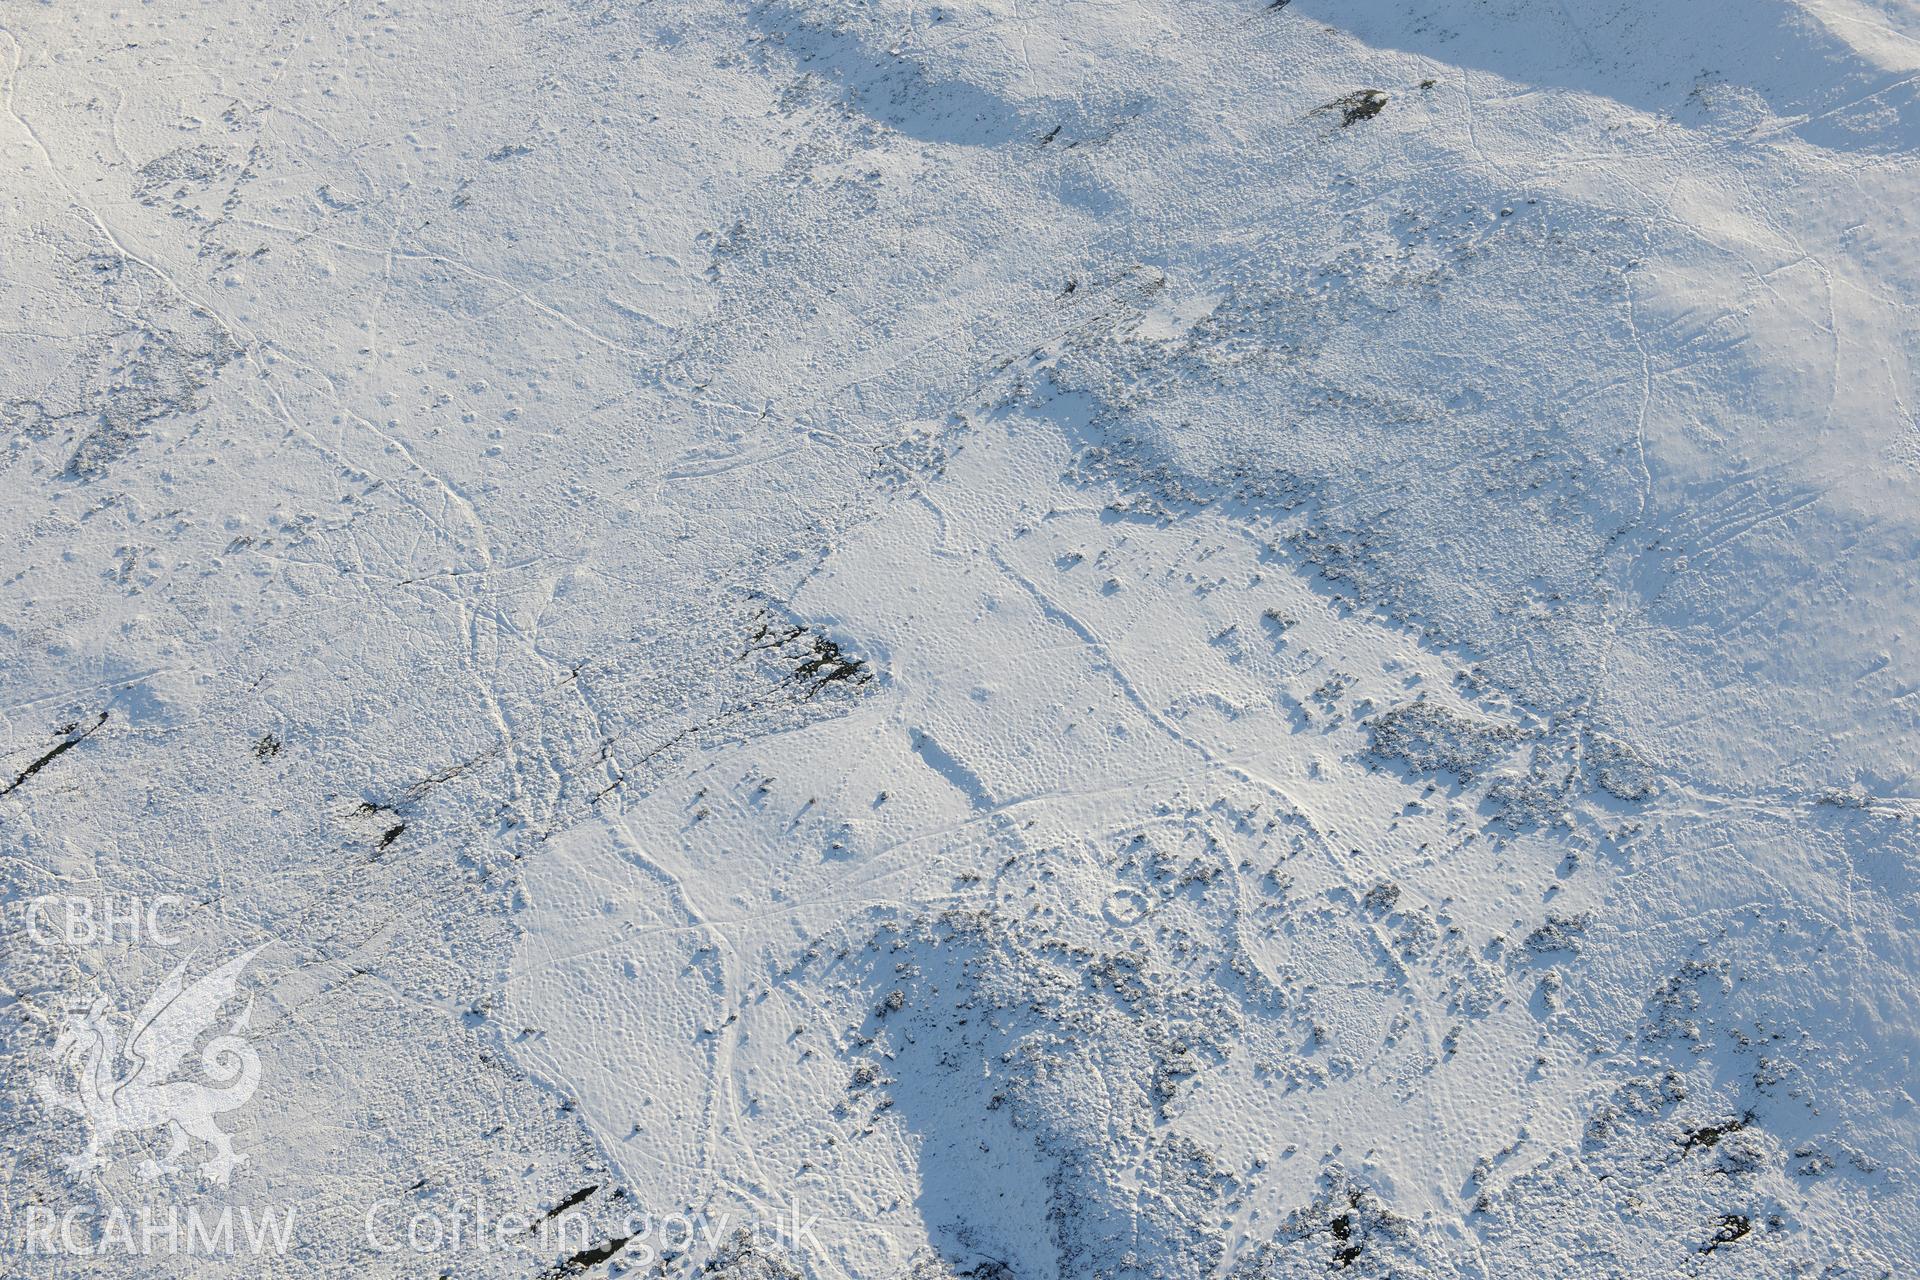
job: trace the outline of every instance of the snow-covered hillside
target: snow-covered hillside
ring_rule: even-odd
[[[1920,5],[1911,0],[633,0],[74,4],[0,3],[0,976],[3,1271],[29,1276],[682,1276],[883,1280],[1216,1277],[1911,1277],[1920,1258]],[[229,1213],[228,1247],[155,1222]]]

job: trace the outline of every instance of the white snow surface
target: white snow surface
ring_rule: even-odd
[[[611,0],[7,3],[0,24],[0,889],[4,1270],[30,1276],[801,1276],[887,1280],[1264,1277],[1913,1277],[1920,1257],[1920,5],[1911,0]],[[230,1179],[138,1169],[167,1139],[123,1137],[105,1169],[70,1167],[91,1123],[37,1089],[76,1006],[134,1010],[183,959],[197,974],[247,950],[258,1093],[221,1119],[245,1161]],[[262,1252],[35,1249],[33,1212],[293,1206],[292,1241]],[[47,938],[33,903],[181,898],[179,937]],[[587,1239],[514,1232],[384,1249],[366,1224],[459,1216],[587,1215]],[[699,1224],[663,1250],[662,1215]]]

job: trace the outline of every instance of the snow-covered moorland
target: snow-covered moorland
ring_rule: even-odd
[[[1920,1266],[1920,3],[1904,0],[288,0],[266,4],[0,1],[0,1273],[27,1276],[709,1276],[733,1279],[1912,1277]]]

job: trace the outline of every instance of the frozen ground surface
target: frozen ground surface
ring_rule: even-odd
[[[142,3],[0,3],[0,769],[6,1275],[958,1277],[1910,1277],[1920,1272],[1920,7],[1911,0],[920,0]],[[103,1114],[59,1106],[61,1035],[78,1007],[130,1013],[184,960],[192,977],[258,947],[241,978],[258,1091],[218,1118],[244,1162],[220,1183],[197,1138],[169,1172],[161,1129],[109,1134],[104,1169],[69,1165]],[[88,1229],[158,1206],[298,1209],[284,1248],[135,1253]],[[25,929],[47,896],[113,903],[180,895],[167,942]],[[489,1217],[585,1216],[591,1239],[516,1232],[391,1249],[408,1214],[454,1223],[480,1202]],[[79,1209],[99,1255],[33,1252],[32,1216]],[[661,1214],[701,1226],[663,1257]]]

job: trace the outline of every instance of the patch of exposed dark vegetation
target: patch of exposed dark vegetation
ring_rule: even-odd
[[[1275,1240],[1245,1257],[1229,1274],[1232,1280],[1272,1280],[1305,1274],[1304,1265],[1317,1254],[1326,1270],[1344,1271],[1352,1268],[1377,1251],[1384,1256],[1368,1263],[1385,1274],[1403,1274],[1396,1266],[1405,1264],[1404,1248],[1410,1240],[1406,1222],[1393,1214],[1369,1190],[1352,1181],[1337,1164],[1325,1176],[1326,1185],[1310,1205],[1291,1211]]]
[[[1463,785],[1508,751],[1525,736],[1517,727],[1472,719],[1421,697],[1365,722],[1371,738],[1370,755],[1378,760],[1402,762],[1413,774],[1431,775],[1443,772],[1452,773]]]
[[[258,760],[265,761],[271,759],[279,754],[283,745],[278,737],[270,732],[261,736],[253,746],[253,753]]]
[[[861,686],[872,680],[872,673],[861,658],[847,653],[840,644],[803,624],[774,618],[764,610],[758,616],[745,653],[765,655],[767,660],[786,668],[776,685],[794,692],[797,701],[810,701],[833,685]]]
[[[1343,1268],[1351,1265],[1363,1251],[1363,1245],[1351,1243],[1353,1234],[1353,1215],[1349,1213],[1336,1216],[1329,1224],[1329,1232],[1339,1243],[1334,1250],[1333,1259],[1336,1265]]]
[[[1752,1221],[1748,1216],[1735,1213],[1728,1213],[1720,1216],[1716,1225],[1715,1233],[1701,1247],[1701,1253],[1713,1253],[1722,1245],[1737,1241],[1748,1235],[1752,1229]]]
[[[1386,914],[1393,910],[1401,895],[1401,889],[1391,881],[1383,881],[1368,890],[1362,900],[1363,906],[1369,911],[1375,914]]]
[[[103,709],[91,723],[83,728],[78,722],[67,724],[56,731],[62,735],[62,741],[27,765],[5,789],[0,789],[0,797],[10,794],[53,761],[85,740],[105,724],[110,713]]]
[[[1803,1177],[1820,1177],[1832,1170],[1837,1162],[1833,1156],[1812,1143],[1804,1143],[1794,1148],[1792,1155],[1799,1163],[1793,1167],[1793,1171]]]
[[[612,1237],[603,1243],[580,1250],[569,1257],[555,1270],[547,1274],[554,1276],[561,1276],[577,1274],[612,1258],[629,1243],[630,1237]]]
[[[611,733],[602,741],[595,765],[617,765],[609,778],[586,793],[586,804],[596,804],[634,779],[655,773],[689,744],[742,740],[840,714],[875,681],[867,661],[755,593],[748,616],[727,621],[725,634],[735,634],[731,655],[691,672],[701,692],[690,700],[653,704],[643,690],[646,684],[608,661],[584,660],[574,665],[567,679],[607,690],[624,687],[632,692],[636,705],[653,708],[650,723],[635,715],[627,731]],[[654,725],[674,725],[656,732]]]
[[[540,1221],[549,1221],[582,1203],[599,1190],[599,1183],[594,1183],[577,1190],[561,1200],[544,1214]]]
[[[1354,91],[1316,109],[1315,114],[1337,111],[1341,116],[1341,127],[1345,128],[1357,122],[1373,118],[1382,112],[1390,97],[1382,90],[1369,88]]]
[[[1543,923],[1530,932],[1524,941],[1525,950],[1537,956],[1559,953],[1576,953],[1581,938],[1590,924],[1590,919],[1587,915],[1562,916],[1550,913]]]
[[[1710,1149],[1718,1145],[1727,1136],[1745,1129],[1756,1118],[1751,1110],[1737,1118],[1717,1124],[1700,1126],[1685,1133],[1681,1139],[1682,1154],[1686,1154],[1697,1147]]]

